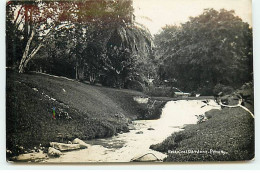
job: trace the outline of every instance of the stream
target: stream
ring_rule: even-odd
[[[63,162],[74,163],[91,162],[130,162],[131,159],[137,156],[141,156],[147,153],[152,153],[159,159],[163,159],[168,155],[149,149],[150,145],[159,143],[161,142],[175,132],[181,131],[183,126],[187,124],[197,124],[197,117],[194,115],[200,115],[212,109],[220,109],[220,106],[215,102],[211,99],[207,104],[201,101],[204,100],[179,100],[177,101],[169,101],[165,106],[162,111],[161,118],[157,120],[139,120],[133,121],[134,130],[130,130],[130,132],[117,135],[109,138],[101,139],[97,139],[86,141],[91,146],[86,149],[79,150],[66,152],[61,157],[57,158],[50,158],[44,162],[57,162],[55,163]]]

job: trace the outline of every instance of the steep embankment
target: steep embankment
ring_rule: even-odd
[[[142,106],[133,100],[133,96],[143,96],[143,94],[135,91],[119,89],[114,89],[96,86],[92,86],[75,81],[42,74],[19,74],[11,72],[7,72],[7,78],[6,91],[7,91],[6,100],[7,149],[12,151],[12,155],[23,153],[25,149],[43,146],[48,146],[49,141],[67,141],[77,137],[83,139],[89,139],[99,137],[106,137],[111,136],[121,131],[128,131],[127,125],[130,120],[135,119],[144,111]],[[55,107],[55,115],[56,119],[53,118],[53,110]]]

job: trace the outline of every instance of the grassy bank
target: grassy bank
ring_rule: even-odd
[[[150,148],[158,151],[167,153],[168,157],[164,160],[168,162],[171,161],[179,162],[188,161],[232,161],[249,160],[254,157],[254,119],[250,115],[250,114],[241,108],[225,108],[222,110],[212,110],[206,113],[206,116],[211,119],[203,123],[194,125],[190,125],[186,127],[184,131],[181,131],[173,134],[160,144],[152,145]],[[200,151],[200,154],[196,153],[190,153],[193,151]]]
[[[112,136],[120,131],[128,132],[128,123],[137,118],[142,118],[143,113],[148,112],[147,104],[139,104],[133,100],[133,96],[146,96],[140,92],[122,89],[114,89],[80,83],[80,82],[55,77],[42,74],[19,74],[11,72],[7,72],[6,89],[7,93],[6,100],[7,149],[12,151],[11,155],[15,155],[29,151],[34,148],[38,148],[39,145],[47,147],[50,141],[61,141],[66,142],[77,137],[81,139],[88,139],[106,137]],[[55,108],[55,115],[56,119],[53,119],[53,108]]]

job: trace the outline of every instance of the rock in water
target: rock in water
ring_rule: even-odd
[[[19,161],[33,161],[37,160],[46,159],[48,156],[47,155],[42,152],[44,151],[39,151],[38,153],[34,152],[35,153],[22,154],[18,156],[14,157],[14,160]]]
[[[139,156],[137,156],[132,159],[131,158],[131,162],[151,162],[162,161],[156,157],[153,153],[149,153]]]
[[[136,130],[135,126],[133,124],[129,124],[128,127],[129,130]]]
[[[81,149],[84,149],[89,147],[90,145],[85,143],[85,142],[77,138],[76,138],[71,142],[74,144],[79,144]]]
[[[52,157],[60,157],[60,155],[62,155],[61,151],[58,150],[54,148],[50,147],[48,149],[48,155]]]
[[[55,142],[50,142],[50,146],[61,151],[67,151],[81,149],[80,144],[67,144]]]

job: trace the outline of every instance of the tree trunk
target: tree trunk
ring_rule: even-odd
[[[84,72],[85,68],[83,64],[83,67],[79,66],[78,71],[78,76],[79,80],[83,80],[84,78]]]
[[[28,7],[29,6],[25,5],[25,24],[24,28],[25,26],[24,33],[24,43],[25,45],[28,39],[28,33],[29,27],[28,14],[28,10],[29,12]]]
[[[65,27],[69,26],[70,25],[65,25],[60,28],[56,29],[53,30],[48,32],[45,36],[45,37],[38,46],[34,48],[32,52],[29,55],[30,46],[33,38],[35,34],[35,29],[32,29],[31,32],[30,38],[28,40],[26,44],[25,50],[24,51],[23,56],[19,65],[19,73],[23,73],[25,68],[27,64],[34,56],[40,49],[43,45],[45,41],[51,33],[54,33],[52,32],[55,31],[57,31]],[[77,69],[76,70],[77,72]]]
[[[90,77],[89,75],[90,80],[90,84],[95,84],[95,81],[96,77],[95,73],[90,73]]]
[[[12,55],[13,53],[12,61],[12,65],[13,67],[16,62],[17,58],[16,52],[17,54],[17,48],[16,44],[17,44],[15,37],[13,42],[12,49]]]
[[[23,73],[24,71],[24,63],[28,57],[30,46],[30,45],[35,33],[35,31],[32,31],[31,35],[28,41],[27,42],[23,55],[23,56],[20,63],[19,68],[19,73]]]
[[[27,59],[24,63],[24,69],[27,65],[27,64],[35,55],[43,45],[44,44],[39,44],[37,48],[34,49],[28,57]]]
[[[77,81],[78,79],[78,66],[76,64],[75,69],[75,74],[76,76],[75,77]]]
[[[40,49],[43,45],[41,42],[37,47],[34,48],[30,54],[29,55],[30,45],[35,33],[35,31],[32,31],[31,35],[28,41],[24,52],[23,55],[22,59],[19,66],[19,73],[23,73],[25,68],[30,60],[31,60]]]

